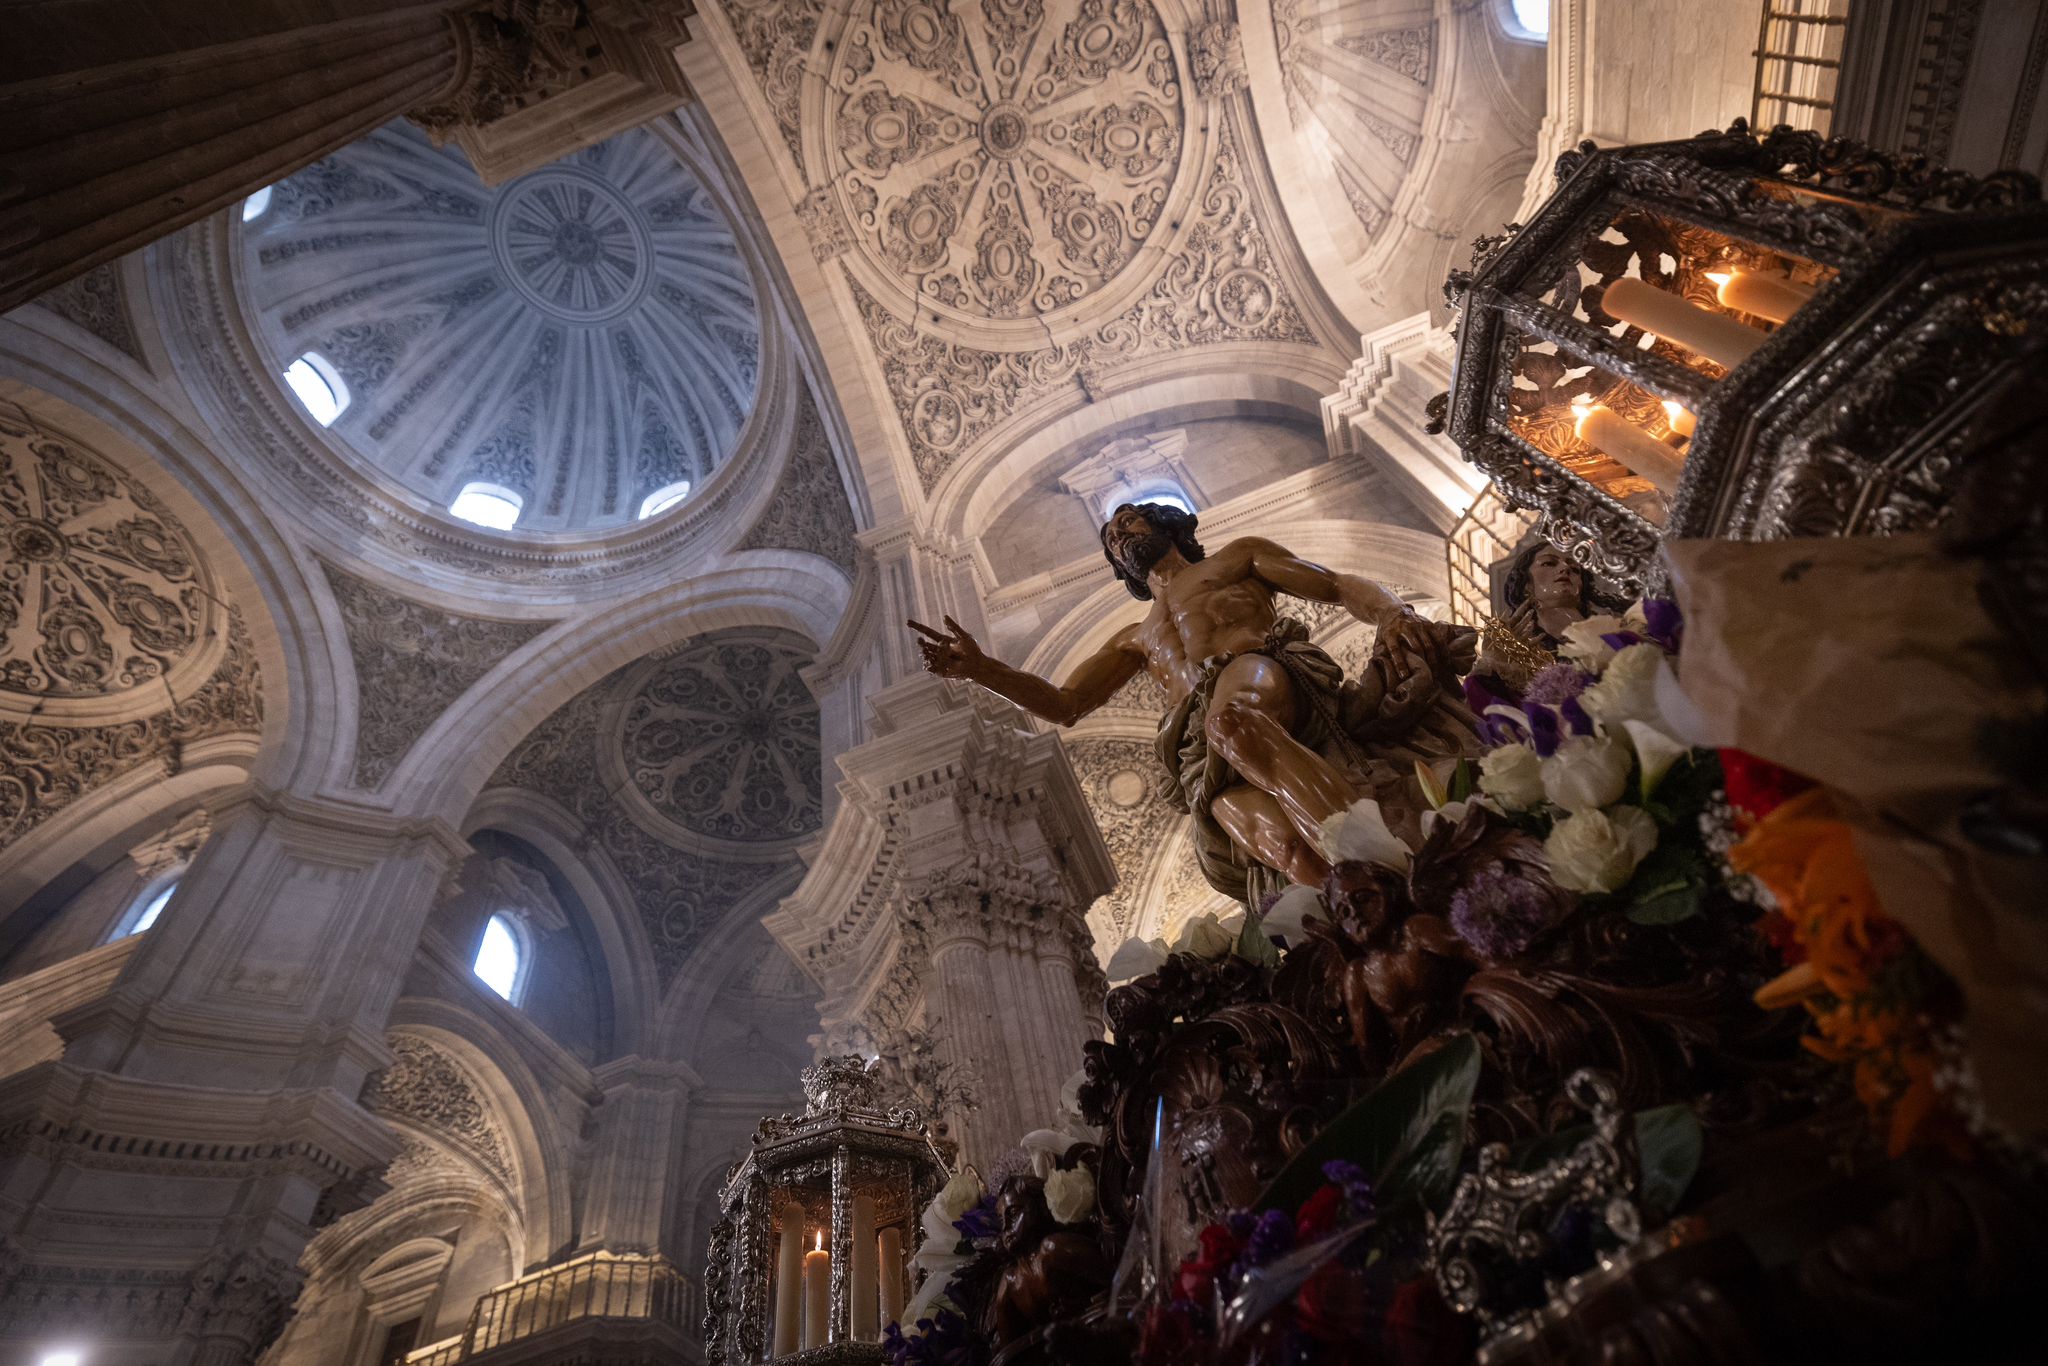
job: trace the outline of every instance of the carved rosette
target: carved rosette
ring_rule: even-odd
[[[1056,316],[1104,288],[1130,265],[1158,222],[1182,163],[1184,112],[1176,61],[1150,0],[1085,0],[1049,9],[1035,0],[876,0],[861,6],[838,40],[829,82],[832,93],[824,160],[809,166],[812,183],[831,186],[872,288],[913,288],[918,308],[963,322]]]
[[[389,1041],[394,1057],[391,1066],[372,1074],[365,1083],[360,1102],[371,1111],[411,1122],[447,1139],[508,1185],[515,1179],[509,1147],[477,1085],[469,1073],[444,1052],[414,1035],[396,1035]]]

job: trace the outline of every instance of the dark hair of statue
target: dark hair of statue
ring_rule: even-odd
[[[1550,551],[1570,559],[1547,540],[1537,537],[1515,553],[1510,563],[1503,587],[1503,597],[1508,610],[1513,611],[1528,599],[1531,589],[1531,573],[1534,559],[1543,552]],[[1572,564],[1579,577],[1579,610],[1588,616],[1606,608],[1606,603],[1595,594],[1592,575],[1581,566]]]
[[[1183,558],[1190,563],[1201,561],[1207,554],[1195,536],[1198,524],[1197,514],[1163,503],[1120,504],[1102,526],[1100,537],[1106,558],[1117,576],[1133,597],[1141,601],[1150,601],[1154,597],[1143,576],[1133,577],[1119,562],[1109,546],[1109,534],[1117,514],[1128,508],[1135,510],[1156,529],[1168,535]]]

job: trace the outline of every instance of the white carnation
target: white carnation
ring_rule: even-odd
[[[1224,957],[1234,950],[1238,937],[1237,933],[1224,925],[1214,913],[1206,912],[1189,921],[1182,930],[1174,946],[1174,953],[1184,953],[1207,959]]]
[[[1590,810],[1569,816],[1556,824],[1545,841],[1545,853],[1554,882],[1565,889],[1589,893],[1612,892],[1626,883],[1642,859],[1655,847],[1658,838],[1655,823],[1645,811],[1635,806],[1619,806],[1610,811]]]
[[[1133,936],[1118,946],[1105,967],[1105,976],[1111,983],[1119,983],[1152,973],[1164,965],[1169,957],[1168,947],[1159,939],[1146,939]]]
[[[1263,934],[1280,937],[1289,945],[1297,944],[1306,938],[1306,923],[1309,919],[1326,920],[1327,914],[1320,893],[1311,887],[1296,885],[1287,888],[1261,919],[1260,929]]]
[[[972,1169],[964,1168],[948,1180],[939,1193],[936,1204],[948,1225],[959,1219],[982,1199],[984,1190],[978,1175]]]
[[[1543,800],[1544,790],[1541,762],[1533,749],[1523,744],[1509,744],[1496,748],[1485,755],[1480,762],[1481,777],[1480,790],[1510,810],[1528,810]]]
[[[1620,799],[1626,790],[1631,763],[1630,747],[1617,735],[1570,736],[1548,757],[1541,761],[1541,778],[1544,795],[1555,805],[1571,813],[1596,810]]]

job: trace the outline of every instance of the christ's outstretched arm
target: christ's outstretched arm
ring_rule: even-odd
[[[1126,627],[1074,670],[1064,686],[1007,665],[985,654],[970,633],[947,615],[944,633],[911,619],[907,624],[926,638],[919,643],[927,669],[936,675],[979,683],[1040,718],[1068,727],[1099,707],[1142,668],[1146,659],[1136,639],[1137,626]]]

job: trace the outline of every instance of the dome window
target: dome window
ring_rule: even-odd
[[[516,492],[499,485],[483,482],[470,482],[464,486],[449,506],[450,515],[474,524],[497,530],[508,530],[516,524],[523,507],[523,497]]]
[[[492,914],[486,925],[473,964],[473,973],[490,989],[508,1002],[517,1005],[523,992],[529,964],[523,930],[514,916],[504,913]]]
[[[642,501],[638,513],[639,519],[647,519],[658,515],[674,507],[687,498],[691,489],[690,481],[682,480],[664,486],[647,495]]]
[[[327,359],[316,352],[308,351],[290,364],[283,373],[283,378],[311,417],[323,427],[330,426],[349,405],[350,397],[347,384]]]
[[[1507,11],[1503,25],[1511,37],[1536,42],[1547,42],[1550,25],[1550,0],[1505,0]]]
[[[177,889],[178,884],[175,879],[148,888],[132,902],[107,941],[112,942],[142,933],[152,927]]]
[[[251,222],[262,216],[269,209],[273,195],[273,187],[266,186],[247,197],[243,202],[241,212],[241,221],[245,223]]]

